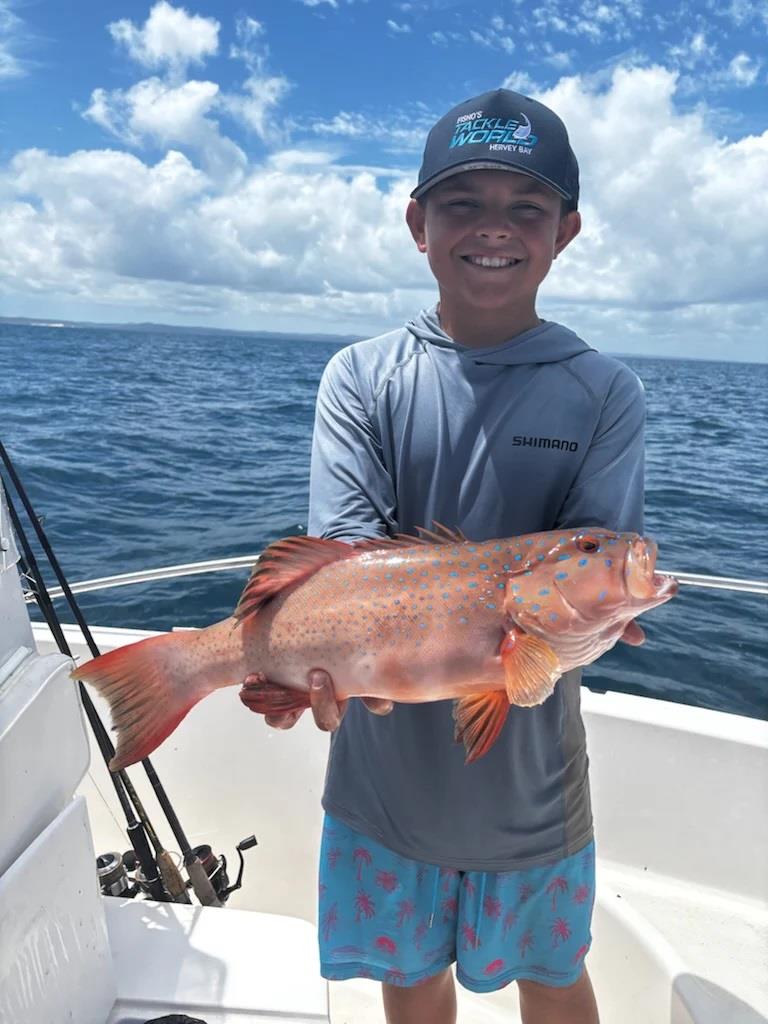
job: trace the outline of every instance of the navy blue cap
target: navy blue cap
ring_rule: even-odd
[[[434,125],[428,135],[417,185],[411,194],[412,198],[419,198],[432,187],[452,175],[475,169],[499,169],[525,173],[546,184],[576,207],[579,193],[578,165],[564,124],[556,114],[542,103],[507,89],[498,89],[466,101],[451,110]]]

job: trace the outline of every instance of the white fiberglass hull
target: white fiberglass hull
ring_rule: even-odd
[[[583,709],[588,736],[598,855],[598,898],[594,923],[594,946],[587,960],[604,1021],[625,1024],[753,1024],[768,1020],[768,727],[755,720],[658,701],[615,694],[598,695],[583,691]],[[231,859],[240,838],[255,832],[260,846],[249,855],[243,888],[232,897],[227,907],[299,918],[314,923],[316,911],[316,858],[321,820],[320,798],[328,740],[306,716],[291,732],[270,731],[259,716],[245,714],[234,688],[215,693],[195,708],[152,759],[193,845],[205,842]],[[128,848],[118,806],[98,750],[93,742],[90,770],[80,788],[86,799],[97,853]],[[381,1021],[378,985],[362,981],[331,985],[331,1021]],[[477,1023],[516,1020],[516,989],[512,987],[486,997],[460,992],[460,1018]],[[130,774],[169,850],[174,845],[140,768]],[[149,635],[140,631],[95,629],[94,636],[102,652]],[[44,627],[34,627],[39,649],[52,649]],[[78,655],[88,656],[73,627],[69,637]],[[105,722],[107,707],[96,701]]]

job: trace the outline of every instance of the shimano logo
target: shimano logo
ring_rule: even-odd
[[[527,446],[541,448],[556,449],[574,452],[578,450],[578,442],[560,439],[556,439],[540,437],[520,436],[513,436],[512,442],[513,446]]]

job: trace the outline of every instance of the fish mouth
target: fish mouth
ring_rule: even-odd
[[[629,543],[624,564],[624,580],[627,592],[633,603],[654,605],[664,602],[676,594],[679,588],[679,583],[674,577],[657,572],[655,568],[658,548],[654,541],[639,537]]]

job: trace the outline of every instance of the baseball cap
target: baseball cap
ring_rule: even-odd
[[[576,207],[579,193],[578,165],[564,124],[554,112],[542,103],[508,89],[498,89],[465,101],[452,109],[435,124],[428,135],[417,185],[410,196],[417,199],[438,183],[456,174],[475,169],[499,169],[525,173],[548,185]]]

